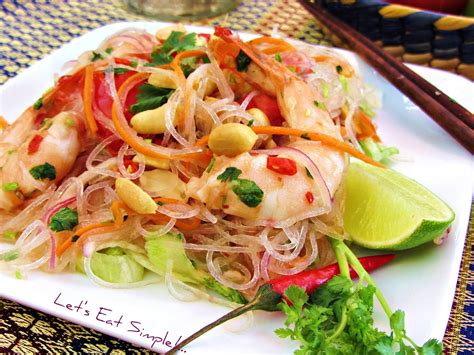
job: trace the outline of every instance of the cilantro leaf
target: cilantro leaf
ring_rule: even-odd
[[[238,179],[233,182],[232,190],[239,198],[243,203],[249,207],[256,207],[261,203],[264,193],[255,182],[250,180],[244,179]]]
[[[56,170],[54,166],[46,162],[45,164],[40,165],[36,166],[29,170],[30,174],[32,175],[34,179],[39,180],[47,179],[51,180],[51,181],[56,179]]]
[[[224,172],[220,174],[217,178],[217,180],[224,182],[236,180],[241,174],[243,172],[239,169],[235,167],[227,167]]]
[[[62,208],[55,214],[53,216],[49,225],[50,229],[56,232],[67,230],[72,230],[78,223],[78,215],[77,211],[66,207],[67,208]]]
[[[252,60],[251,59],[248,55],[241,50],[240,50],[238,55],[236,58],[236,65],[237,69],[239,72],[246,71],[248,67]]]
[[[114,74],[116,75],[123,74],[129,71],[129,69],[125,68],[114,68]]]
[[[167,53],[169,55],[175,52],[180,52],[193,49],[196,45],[196,37],[197,37],[196,33],[191,33],[184,35],[184,33],[177,31],[173,31],[163,44],[161,48],[161,52]]]
[[[43,97],[41,97],[35,101],[33,105],[33,109],[35,110],[39,110],[43,105],[43,101],[42,103]]]
[[[103,55],[97,52],[94,51],[93,50],[92,55],[91,61],[93,62],[104,58]]]
[[[138,87],[139,94],[137,96],[137,103],[130,106],[130,112],[134,114],[138,113],[143,111],[150,110],[157,108],[165,104],[168,100],[174,90],[165,88],[159,88],[147,83],[146,83]]]
[[[154,52],[151,54],[151,58],[154,65],[163,65],[171,63],[173,59],[171,56],[165,53],[159,52]]]
[[[442,354],[443,350],[443,344],[437,340],[435,339],[431,339],[424,343],[420,351],[420,355],[433,355]]]

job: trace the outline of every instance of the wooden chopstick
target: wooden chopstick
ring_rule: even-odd
[[[348,25],[331,14],[316,2],[311,2],[303,0],[298,1],[312,14],[316,17],[319,22],[347,44],[349,48],[355,52],[423,110],[428,115],[471,153],[474,153],[474,115],[406,66],[399,60]]]

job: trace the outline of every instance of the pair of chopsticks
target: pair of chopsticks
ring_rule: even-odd
[[[298,0],[321,24],[347,44],[349,48],[355,52],[416,104],[428,115],[472,154],[474,154],[474,115],[427,81],[406,66],[399,60],[348,25],[331,14],[316,2],[312,1]]]

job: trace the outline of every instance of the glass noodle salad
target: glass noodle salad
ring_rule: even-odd
[[[253,298],[264,282],[333,264],[337,256],[328,237],[347,238],[342,219],[344,208],[344,178],[351,156],[374,166],[383,166],[397,150],[383,146],[372,119],[380,101],[377,92],[366,85],[344,57],[329,49],[288,42],[280,38],[260,37],[245,43],[227,28],[216,28],[214,34],[188,33],[182,26],[161,29],[154,35],[138,29],[127,29],[108,38],[94,51],[89,51],[64,66],[68,71],[11,125],[4,128],[0,138],[0,233],[2,241],[11,243],[10,249],[0,254],[0,269],[17,273],[19,278],[34,269],[52,273],[77,271],[85,273],[92,281],[106,287],[121,288],[137,287],[164,279],[169,290],[177,299],[186,300],[196,296],[209,298],[216,302],[245,303]]]

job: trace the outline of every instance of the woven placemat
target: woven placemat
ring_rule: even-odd
[[[73,38],[106,24],[122,21],[145,20],[145,17],[133,14],[127,11],[121,1],[108,0],[104,1],[86,1],[0,1],[0,85],[6,81]],[[4,299],[0,299],[0,353],[8,352],[27,353],[33,352],[104,353],[142,353],[147,351],[130,344],[71,323],[33,310]],[[312,43],[330,45],[331,41],[321,30],[316,21],[295,1],[267,1],[245,0],[229,15],[194,23],[204,25],[225,25],[235,30],[270,34],[275,24],[284,34]],[[446,352],[450,354],[460,353],[471,354],[474,347],[474,313],[473,296],[474,292],[473,271],[474,267],[473,252],[474,231],[471,216],[471,223],[463,256],[463,260],[454,303],[444,341]]]

